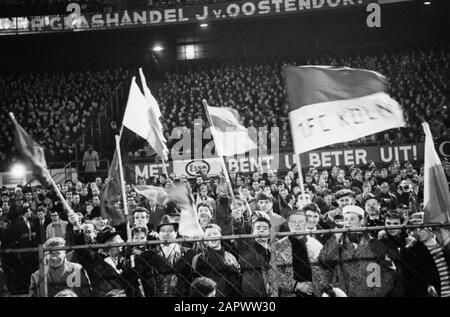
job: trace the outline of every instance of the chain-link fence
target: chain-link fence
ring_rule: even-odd
[[[450,224],[419,225],[342,229],[226,236],[217,235],[194,239],[159,240],[128,243],[80,245],[79,246],[7,250],[0,250],[2,268],[6,279],[6,287],[12,295],[25,294],[44,297],[63,296],[83,296],[172,297],[205,296],[212,295],[230,297],[284,297],[345,296],[354,297],[449,296]]]

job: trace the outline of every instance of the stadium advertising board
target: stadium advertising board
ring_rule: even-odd
[[[7,34],[52,31],[94,30],[102,29],[156,25],[164,25],[186,23],[197,23],[219,21],[246,18],[272,16],[319,11],[358,7],[377,1],[371,0],[249,0],[247,1],[215,3],[204,5],[198,5],[174,8],[145,10],[128,10],[119,12],[99,14],[82,12],[78,14],[48,16],[5,18],[0,18],[0,33]]]
[[[304,153],[299,156],[292,153],[284,153],[267,155],[251,156],[245,156],[227,157],[226,162],[229,172],[239,172],[248,173],[259,171],[266,172],[270,169],[283,172],[291,169],[294,164],[298,164],[300,158],[302,167],[307,167],[312,166],[319,169],[326,168],[328,169],[334,166],[341,166],[362,165],[366,164],[370,161],[380,165],[389,164],[395,161],[403,162],[408,161],[423,161],[424,157],[424,143],[417,143],[413,144],[361,147],[344,148],[340,149],[316,150]],[[222,169],[221,163],[218,158],[201,158],[203,159],[181,160],[167,162],[166,166],[169,173],[173,173],[178,176],[194,177],[197,171],[204,169],[210,175],[216,175],[220,173]],[[157,176],[163,172],[163,166],[159,163],[143,163],[125,164],[126,168],[126,176],[129,181],[134,181],[139,177],[146,177]]]

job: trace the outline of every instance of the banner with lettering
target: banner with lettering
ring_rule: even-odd
[[[289,153],[272,154],[253,156],[238,156],[225,158],[228,169],[231,173],[236,172],[250,173],[260,171],[265,172],[269,169],[280,172],[285,172],[289,170],[301,160],[301,167],[306,168],[312,166],[318,169],[330,169],[334,166],[338,166],[343,167],[355,165],[364,165],[371,161],[379,165],[383,165],[390,164],[396,161],[401,163],[407,161],[423,161],[424,157],[424,143],[416,143],[412,144],[359,147],[353,147],[338,149],[316,150],[304,153],[299,156],[291,152]],[[205,170],[210,175],[218,175],[222,170],[221,161],[217,158],[202,158],[200,159],[189,159],[166,162],[166,166],[169,173],[173,173],[178,176],[195,177],[197,171]],[[156,177],[163,172],[163,167],[161,163],[131,163],[125,164],[125,173],[128,181],[135,182],[138,177]]]
[[[132,10],[120,12],[99,14],[82,12],[78,15],[62,15],[30,17],[0,18],[0,34],[15,34],[35,32],[70,31],[77,30],[93,30],[130,27],[190,23],[197,23],[272,16],[296,14],[318,11],[362,7],[377,0],[249,0],[241,2],[225,2],[155,10]]]

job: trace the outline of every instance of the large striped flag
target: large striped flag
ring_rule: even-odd
[[[102,194],[101,209],[101,214],[104,219],[111,219],[113,224],[116,225],[126,222],[126,218],[123,212],[117,208],[116,209],[116,205],[120,200],[122,191],[120,179],[119,168],[117,153],[117,149],[116,149],[108,174],[108,181],[104,190]]]
[[[133,187],[137,194],[144,196],[145,198],[154,202],[159,205],[164,206],[169,198],[167,193],[165,189],[163,187],[159,187],[150,185],[135,185]]]
[[[50,174],[48,170],[43,148],[35,141],[33,140],[16,120],[12,112],[8,115],[10,115],[15,127],[15,143],[21,154],[27,164],[31,169],[33,174],[40,183],[45,186],[50,186],[51,182],[50,178]]]
[[[428,124],[426,122],[422,124],[426,136],[425,141],[424,178],[424,223],[435,222],[450,222],[450,195],[445,173],[438,155],[435,149],[432,135]]]
[[[175,203],[180,210],[180,223],[179,232],[182,236],[189,237],[200,237],[204,235],[204,233],[199,223],[198,217],[196,209],[194,200],[191,193],[190,186],[182,184],[178,184],[173,186],[168,189],[169,200]]]
[[[214,139],[215,146],[218,156],[231,156],[239,154],[243,154],[257,148],[256,144],[250,137],[248,129],[243,126],[240,122],[240,117],[238,112],[234,109],[226,107],[218,107],[206,106],[211,122],[211,132]]]
[[[161,124],[155,112],[155,107],[151,105],[141,92],[133,77],[123,121],[123,125],[138,135],[147,140],[149,144],[155,151],[159,155],[165,160],[167,160],[169,152],[166,145],[164,136],[161,129]]]
[[[405,126],[403,112],[399,104],[387,94],[387,83],[385,77],[377,72],[360,69],[354,69],[345,67],[337,68],[329,66],[283,66],[283,73],[286,85],[290,110],[289,114],[295,154],[298,154],[335,143],[346,142],[385,130]]]

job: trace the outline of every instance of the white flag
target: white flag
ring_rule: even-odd
[[[211,132],[213,136],[216,149],[218,156],[231,156],[239,154],[243,154],[257,148],[255,142],[250,138],[248,129],[239,123],[239,113],[234,109],[226,107],[215,107],[207,106],[207,110],[212,121]]]
[[[123,125],[143,138],[147,140],[150,146],[166,161],[168,157],[168,151],[162,131],[158,127],[160,124],[153,109],[149,104],[137,85],[135,81],[135,77],[133,77],[130,89],[127,105],[124,116]]]

